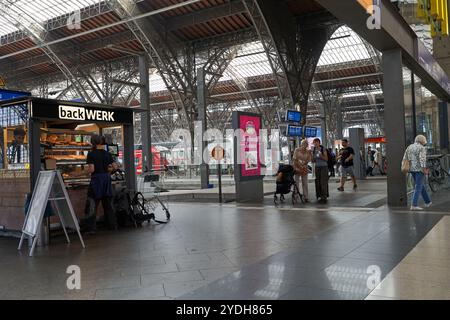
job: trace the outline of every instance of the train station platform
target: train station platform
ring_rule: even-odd
[[[132,228],[115,231],[101,231],[85,238],[86,248],[82,249],[78,242],[67,245],[63,237],[53,237],[48,247],[38,247],[33,258],[29,258],[25,252],[17,252],[17,239],[0,237],[0,282],[0,299],[230,299],[236,300],[263,299],[446,299],[450,298],[448,243],[449,218],[445,212],[412,212],[405,210],[393,210],[385,207],[386,182],[379,179],[360,182],[357,191],[338,192],[330,182],[330,199],[327,205],[310,204],[293,206],[289,202],[275,207],[269,194],[264,204],[256,205],[251,204],[191,202],[170,202],[172,220],[166,225],[146,225],[137,229]],[[69,290],[66,285],[68,275],[65,270],[72,265],[79,266],[81,271],[81,290]]]

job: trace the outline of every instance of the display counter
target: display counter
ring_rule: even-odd
[[[116,132],[120,134],[107,136],[108,142],[117,147],[110,150],[122,150],[123,159],[115,159],[123,164],[126,179],[123,183],[129,188],[134,190],[136,185],[133,134],[133,112],[139,112],[143,110],[92,104],[88,104],[28,97],[0,102],[1,139],[0,180],[0,231],[21,231],[25,216],[24,207],[27,194],[33,191],[33,187],[40,170],[60,170],[77,218],[83,218],[90,176],[86,162],[87,154],[92,148],[90,141],[92,134],[106,135],[107,132]],[[59,221],[56,217],[51,217],[50,223]],[[102,215],[102,210],[100,205],[98,217]]]

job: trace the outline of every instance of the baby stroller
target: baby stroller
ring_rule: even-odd
[[[295,204],[299,202],[305,203],[304,196],[300,192],[295,182],[294,174],[295,176],[295,171],[292,165],[288,165],[280,164],[276,177],[276,190],[274,196],[274,203],[276,204],[278,203],[278,199],[277,195],[280,194],[280,202],[283,202],[285,199],[284,195],[292,192],[292,203]]]

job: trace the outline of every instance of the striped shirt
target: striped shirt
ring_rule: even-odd
[[[29,155],[28,146],[27,146],[23,144],[19,145],[20,144],[12,144],[7,150],[7,155],[9,163],[10,164],[22,164],[29,163]]]
[[[422,172],[425,167],[426,169],[427,159],[427,152],[425,147],[419,143],[416,142],[416,143],[409,145],[406,150],[403,159],[404,160],[406,159],[410,161],[410,172]]]

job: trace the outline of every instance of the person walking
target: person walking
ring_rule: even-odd
[[[110,229],[117,229],[117,221],[112,203],[113,192],[111,178],[110,174],[113,170],[117,170],[117,165],[114,161],[111,154],[104,149],[105,138],[96,134],[91,137],[92,151],[88,152],[87,159],[88,170],[91,175],[91,179],[88,190],[85,211],[85,224],[87,232],[93,234],[96,230],[96,216],[99,203],[102,202],[105,219]]]
[[[340,186],[337,191],[344,191],[344,186],[348,175],[350,175],[353,183],[353,190],[357,189],[356,179],[354,174],[353,165],[354,165],[353,161],[355,154],[354,149],[348,145],[348,139],[342,139],[342,152],[339,157],[341,161],[341,177]]]
[[[373,176],[374,157],[374,153],[376,153],[372,150],[371,146],[368,146],[368,148],[366,158],[366,176]]]
[[[373,170],[375,170],[375,168],[378,168],[380,175],[385,175],[383,168],[383,157],[380,146],[376,150],[374,157],[374,161]]]
[[[300,179],[302,184],[302,189],[305,200],[305,202],[309,202],[308,181],[308,163],[312,161],[312,156],[311,152],[308,148],[308,141],[305,139],[301,141],[301,142],[299,147],[295,149],[293,157],[293,165],[296,173],[295,176],[295,180],[298,190],[300,190],[299,185]]]
[[[328,183],[329,176],[328,175],[328,153],[326,148],[322,146],[319,138],[315,138],[313,141],[314,147],[312,160],[315,164],[315,178],[316,196],[320,204],[321,203],[326,203],[329,196]]]
[[[332,150],[332,148],[328,148],[328,155],[332,156],[328,160],[329,177],[335,177],[335,171],[336,159],[336,155]]]
[[[336,162],[336,172],[339,178],[340,174],[340,162],[338,161],[338,157],[340,153],[340,149],[339,151],[338,148],[335,148]]]
[[[422,135],[418,135],[415,139],[414,143],[408,146],[404,154],[403,161],[409,161],[409,172],[412,176],[414,180],[415,185],[414,192],[412,200],[412,204],[409,210],[422,210],[424,209],[418,206],[418,201],[421,194],[425,203],[425,207],[431,207],[432,203],[425,186],[425,177],[428,175],[429,171],[427,167],[427,163],[426,150],[425,146],[427,143],[426,137]]]

